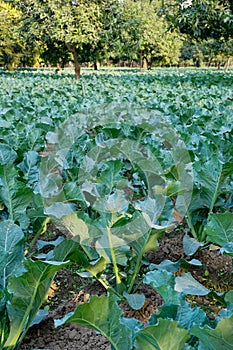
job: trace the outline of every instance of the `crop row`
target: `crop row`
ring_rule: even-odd
[[[56,272],[69,264],[77,264],[80,275],[97,279],[108,291],[108,296],[95,297],[75,310],[73,314],[55,322],[57,326],[67,322],[76,322],[90,326],[105,335],[116,349],[168,349],[171,341],[175,349],[231,349],[233,340],[230,328],[233,322],[232,309],[233,292],[226,290],[220,294],[203,286],[188,273],[175,277],[174,273],[185,264],[201,265],[199,260],[179,261],[174,265],[169,259],[159,266],[148,265],[148,270],[141,272],[142,260],[146,252],[157,249],[159,238],[165,233],[181,225],[184,233],[183,244],[186,255],[191,257],[201,247],[214,243],[224,254],[233,255],[233,175],[232,114],[233,110],[232,75],[215,71],[173,70],[168,69],[143,73],[127,70],[105,70],[95,73],[87,70],[78,83],[66,71],[59,74],[49,71],[17,71],[13,73],[0,72],[1,87],[0,136],[0,222],[1,229],[0,246],[1,255],[0,266],[0,349],[14,349],[22,340],[31,325],[40,321],[47,313],[40,307]],[[124,319],[118,304],[125,299],[133,309],[141,309],[146,298],[136,292],[137,284],[142,282],[150,285],[161,294],[165,303],[160,312],[152,316],[146,327],[134,319]],[[202,309],[191,307],[185,297],[189,295],[211,295],[222,303],[223,308],[214,321],[210,321]],[[38,240],[45,231],[49,220],[61,222],[70,232],[74,239],[60,239],[49,245],[50,251],[44,255],[42,248],[49,244]]]

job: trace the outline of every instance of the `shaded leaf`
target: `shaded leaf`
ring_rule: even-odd
[[[23,271],[23,265],[22,263],[24,255],[23,246],[24,248],[24,235],[22,231],[19,226],[15,225],[12,221],[6,221],[0,222],[0,289],[6,287],[9,277],[17,272]]]
[[[2,165],[13,164],[17,157],[17,153],[8,145],[6,144],[0,143],[0,165]]]
[[[205,231],[208,240],[221,246],[223,246],[233,241],[233,213],[227,212],[226,213],[218,214],[210,214],[210,216],[207,224],[205,227]]]
[[[49,288],[56,272],[63,267],[67,265],[67,263],[55,262],[48,262],[26,260],[24,264],[27,271],[18,277],[14,276],[11,277],[8,284],[9,301],[7,305],[7,310],[10,323],[10,332],[4,347],[13,347],[18,343],[20,336],[22,338],[35,318],[39,309],[47,294]]]
[[[7,207],[9,215],[9,219],[13,220],[15,223],[17,220],[22,228],[26,228],[29,224],[29,220],[26,215],[26,208],[30,205],[32,198],[33,194],[32,189],[25,188],[25,184],[17,180],[18,173],[16,169],[15,169],[13,165],[7,165],[0,168],[0,197],[5,206]]]
[[[30,188],[31,187],[36,183],[38,182],[39,176],[39,172],[38,165],[39,155],[37,152],[33,151],[28,151],[25,155],[23,161],[19,164],[19,168],[23,171],[24,175],[24,179],[27,180],[27,184]]]

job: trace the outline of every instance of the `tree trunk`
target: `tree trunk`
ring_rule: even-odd
[[[143,66],[143,56],[141,51],[140,53],[140,72],[142,72]]]
[[[75,71],[75,79],[78,80],[79,80],[81,71],[81,67],[79,63],[77,51],[75,47],[73,47],[68,43],[66,43],[66,45],[68,49],[73,55]]]
[[[99,69],[99,65],[100,65],[98,61],[95,61],[93,67],[94,65],[94,70],[98,70]]]
[[[152,64],[145,55],[144,58],[146,62],[147,70],[151,70]]]
[[[81,71],[81,68],[79,62],[77,52],[75,48],[73,51],[74,64],[75,68],[75,79],[78,80],[79,80]]]
[[[228,70],[230,66],[230,58],[229,56],[226,62],[224,71],[227,72],[228,72]]]

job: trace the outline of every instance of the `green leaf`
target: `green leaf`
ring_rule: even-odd
[[[163,298],[166,303],[174,304],[179,305],[180,303],[180,294],[176,291],[174,289],[175,281],[175,277],[172,273],[165,270],[160,270],[156,271],[157,270],[149,272],[144,276],[143,282],[152,286]]]
[[[135,212],[132,217],[130,221],[123,226],[113,226],[111,230],[112,234],[113,235],[118,237],[124,240],[126,245],[131,245],[137,254],[140,254],[145,245],[150,234],[150,227],[149,227],[141,213],[137,212]]]
[[[81,267],[85,267],[89,265],[88,259],[87,258],[85,254],[81,249],[80,244],[70,239],[64,239],[59,245],[55,247],[53,251],[53,255],[50,260],[57,261],[64,261],[68,260],[75,263]]]
[[[223,255],[224,253],[229,255],[233,257],[233,242],[231,242],[223,246],[220,250],[220,251]]]
[[[178,321],[179,325],[184,328],[190,330],[191,326],[195,324],[202,325],[207,322],[207,318],[205,313],[201,308],[197,307],[191,307],[189,303],[185,301],[185,302],[181,304],[178,308],[175,320]]]
[[[85,244],[86,241],[88,241],[89,235],[89,230],[87,225],[85,221],[79,218],[78,217],[76,213],[71,213],[68,215],[66,215],[62,217],[62,222],[76,240],[77,237],[78,239],[81,244]]]
[[[92,274],[92,276],[97,277],[101,272],[105,271],[106,267],[107,267],[106,260],[105,261],[104,257],[102,257],[96,261],[90,263],[86,268],[86,270]]]
[[[190,333],[200,339],[204,346],[205,350],[232,350],[233,338],[233,331],[232,333],[233,325],[233,315],[229,318],[224,318],[220,320],[216,328],[214,329],[209,328],[211,327],[206,326],[202,328],[196,325],[192,327]]]
[[[226,302],[228,310],[232,310],[233,312],[233,290],[228,291],[225,295],[224,300]]]
[[[90,273],[89,277],[91,276],[98,277],[98,275],[106,269],[106,262],[104,258],[102,257],[94,261],[89,262],[89,260],[87,256],[82,250],[81,246],[76,242],[70,239],[67,239],[62,242],[54,249],[52,259],[56,261],[61,261],[68,260],[78,265],[79,269],[81,267],[83,268]]]
[[[226,213],[218,214],[210,214],[210,216],[207,224],[205,227],[205,232],[207,236],[208,241],[215,243],[221,246],[223,246],[233,241],[233,213],[227,212]]]
[[[63,318],[59,320],[55,320],[55,327],[57,327],[67,323],[73,322],[88,326],[89,327],[94,329],[104,335],[111,343],[115,350],[130,349],[132,348],[132,336],[130,328],[121,323],[120,319],[123,313],[121,309],[117,305],[115,296],[112,295],[108,296],[92,296],[88,302],[84,304],[78,306],[75,311],[67,315]]]
[[[33,194],[32,189],[25,188],[25,184],[17,180],[18,173],[16,169],[15,169],[13,165],[7,165],[0,167],[0,197],[6,207],[7,207],[9,215],[9,219],[13,220],[15,222],[19,221],[21,228],[26,228],[29,223],[29,219],[27,218],[26,211],[27,207],[30,205],[32,198]]]
[[[73,213],[73,209],[71,204],[59,202],[56,202],[45,209],[45,214],[50,215],[48,216],[54,217],[58,219],[62,219],[64,217],[69,215]]]
[[[194,254],[198,249],[199,247],[203,245],[202,243],[198,242],[195,238],[191,237],[190,236],[186,234],[183,238],[183,245],[185,254],[190,256]]]
[[[138,201],[136,207],[136,208],[141,210],[142,211],[144,215],[148,216],[148,225],[150,221],[152,226],[156,224],[158,220],[158,219],[162,212],[165,204],[165,197],[162,195],[156,195],[156,198],[147,197],[144,201]]]
[[[178,327],[178,322],[164,319],[160,319],[157,325],[151,326],[146,327],[145,329],[138,332],[136,337],[135,348],[137,350],[182,350],[186,341],[189,339],[189,335],[186,330]]]
[[[173,262],[167,259],[165,259],[159,264],[150,264],[150,270],[155,270],[153,269],[161,270],[165,270],[169,272],[174,272],[178,271],[178,270],[180,266],[180,261]]]
[[[0,222],[0,233],[1,231],[0,238],[0,289],[6,287],[9,277],[13,275],[17,272],[23,271],[23,265],[22,263],[24,255],[23,246],[24,248],[24,235],[22,231],[19,226],[15,225],[12,221],[6,221]]]
[[[27,181],[27,185],[30,187],[31,187],[36,183],[38,182],[39,174],[38,166],[37,166],[39,158],[39,156],[37,152],[33,151],[28,151],[25,155],[23,161],[19,164],[19,168],[23,171],[24,175],[24,179]]]
[[[208,320],[205,313],[201,308],[197,307],[191,307],[189,303],[184,300],[183,299],[178,307],[178,305],[166,304],[159,307],[159,311],[155,314],[157,315],[152,315],[152,316],[149,321],[151,326],[155,323],[157,323],[157,319],[161,318],[166,319],[173,319],[173,320],[178,322],[179,326],[185,329],[190,330],[190,328],[194,325],[203,325],[208,322]],[[154,320],[155,318],[155,322],[153,322]]]
[[[209,294],[210,290],[205,287],[192,277],[191,273],[187,272],[189,273],[185,273],[181,276],[175,278],[175,290],[178,292],[186,294],[199,295],[205,295]]]
[[[209,161],[205,163],[205,166],[197,161],[194,165],[196,172],[197,182],[200,186],[200,189],[198,191],[198,196],[194,197],[193,198],[190,209],[191,211],[197,209],[205,207],[209,208],[211,213],[218,197],[225,188],[227,179],[233,172],[233,163],[228,162],[222,165],[216,157],[212,156]]]
[[[57,262],[48,262],[26,260],[24,264],[27,271],[20,276],[12,276],[9,280],[8,286],[9,300],[7,304],[7,310],[10,323],[10,332],[5,345],[6,349],[13,347],[22,340],[27,330],[35,318],[40,307],[46,296],[55,274],[58,270],[67,265],[67,263]]]
[[[66,200],[70,201],[80,201],[84,203],[85,201],[85,199],[81,190],[80,191],[80,187],[75,183],[77,182],[66,182],[63,188]]]
[[[143,329],[144,328],[142,323],[138,320],[134,318],[123,318],[125,317],[121,318],[121,323],[125,325],[129,328],[131,329],[132,333],[132,342],[134,345],[135,338],[138,331]]]
[[[143,306],[145,302],[145,298],[146,299],[144,294],[139,294],[135,293],[133,294],[129,294],[126,292],[124,292],[123,295],[132,309],[136,310],[140,310]]]
[[[11,147],[6,144],[0,143],[0,165],[2,165],[13,164],[17,157],[17,154],[14,150],[13,151]]]
[[[104,164],[104,170],[101,171],[99,179],[101,182],[101,183],[105,184],[108,190],[108,193],[111,193],[114,188],[118,182],[122,179],[122,176],[120,174],[121,168],[122,170],[123,165],[122,161],[118,160],[110,160]]]

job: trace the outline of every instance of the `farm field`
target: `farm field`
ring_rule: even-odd
[[[233,348],[233,286],[232,277],[233,229],[233,72],[202,69],[157,69],[140,73],[133,69],[102,69],[98,71],[84,70],[80,80],[75,82],[71,71],[27,70],[12,72],[0,71],[0,296],[0,350],[17,349],[111,349],[167,350],[172,343],[174,350],[229,350]]]

